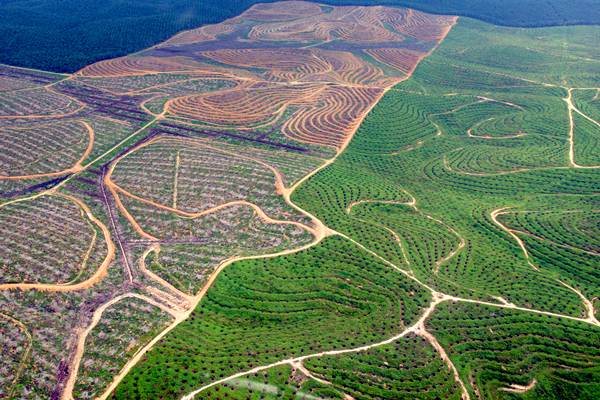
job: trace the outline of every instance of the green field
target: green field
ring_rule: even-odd
[[[443,304],[428,323],[428,328],[453,356],[456,365],[466,381],[474,382],[482,398],[501,399],[596,399],[600,393],[600,381],[598,377],[598,365],[600,361],[600,353],[597,344],[600,340],[600,331],[578,322],[551,317],[467,304]],[[498,389],[514,384],[528,385],[534,378],[537,382],[534,389],[521,396]],[[477,394],[472,390],[472,397]]]
[[[413,323],[429,301],[429,293],[410,280],[348,241],[334,237],[311,249],[282,257],[238,262],[225,269],[193,314],[159,345],[149,351],[145,358],[116,390],[114,398],[174,398],[194,389],[200,384],[207,384],[234,373],[287,358],[325,350],[354,347],[383,340]]]
[[[406,331],[429,304],[432,291],[460,297],[459,301],[439,303],[424,324],[447,352],[471,398],[520,398],[503,388],[537,382],[522,398],[591,399],[600,396],[598,326],[594,326],[581,296],[591,301],[600,296],[599,243],[600,170],[595,167],[596,132],[575,117],[574,160],[569,157],[569,114],[564,100],[573,88],[576,107],[591,119],[598,118],[596,97],[577,88],[598,86],[597,27],[526,29],[501,28],[462,18],[439,49],[421,63],[412,78],[390,90],[370,113],[347,148],[334,162],[311,177],[291,196],[293,201],[339,233],[310,249],[281,257],[236,262],[225,269],[191,316],[172,331],[133,368],[114,393],[112,398],[174,398],[239,372],[301,356],[310,356],[303,364],[321,383],[283,364],[213,386],[196,398],[322,398],[341,398],[348,394],[357,399],[396,398],[460,398],[460,389],[429,342]],[[321,351],[347,349],[380,343],[369,350],[319,357]],[[403,332],[408,335],[386,344],[382,342]]]

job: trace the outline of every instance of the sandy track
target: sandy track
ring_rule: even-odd
[[[600,127],[600,123],[588,116],[582,112],[573,104],[572,99],[572,95],[574,88],[567,88],[567,97],[563,99],[567,105],[569,120],[569,162],[571,167],[585,169],[595,169],[600,168],[600,165],[590,165],[592,166],[578,164],[575,160],[575,141],[574,132],[575,126],[573,113],[575,112],[594,124]]]
[[[500,100],[495,99],[484,96],[477,96],[478,99],[485,102],[493,102],[506,105],[510,107],[520,109],[518,110],[523,110],[525,109],[521,106],[517,104],[511,102]]]
[[[126,298],[136,298],[144,301],[157,307],[173,316],[174,318],[178,318],[179,314],[171,309],[158,302],[148,297],[134,293],[126,293],[121,295],[120,295],[103,304],[95,310],[91,322],[86,329],[79,334],[75,354],[71,362],[69,369],[69,377],[66,383],[61,399],[66,400],[72,400],[73,398],[72,394],[80,364],[82,358],[85,350],[85,342],[89,334],[99,322],[105,310],[118,302]]]
[[[316,381],[322,384],[331,385],[331,382],[325,380],[316,376],[310,371],[304,367],[303,363],[300,361],[296,362],[291,362],[290,364],[293,368],[298,370],[307,377]]]
[[[368,199],[352,202],[347,206],[346,210],[346,214],[350,215],[353,208],[358,205],[363,204],[376,203],[387,204],[404,205],[408,206],[413,207],[415,203],[414,197],[411,201],[407,202],[398,201],[390,200],[382,200]],[[356,217],[352,217],[366,224],[371,224],[379,227],[385,230],[393,236],[399,247],[402,253],[403,259],[407,266],[411,264],[407,254],[406,250],[403,245],[400,236],[393,230],[385,225],[379,224]]]
[[[378,347],[392,343],[401,338],[406,336],[411,333],[416,333],[438,304],[449,299],[448,297],[441,296],[439,297],[434,297],[428,308],[424,310],[423,314],[416,323],[394,336],[379,342],[367,345],[347,349],[324,351],[307,355],[285,359],[266,365],[261,366],[220,379],[204,386],[182,397],[181,400],[192,400],[200,393],[212,387],[228,381],[232,379],[238,378],[266,370],[277,366],[288,365],[294,366],[306,360],[317,357],[341,355],[366,351],[370,349]]]
[[[600,323],[595,316],[595,311],[594,307],[593,302],[587,299],[580,290],[558,279],[555,279],[560,283],[578,295],[582,301],[586,310],[587,314],[586,321],[597,326],[600,326]]]
[[[452,372],[454,380],[459,386],[462,392],[461,399],[464,400],[470,400],[470,395],[455,366],[447,354],[445,350],[437,340],[434,335],[426,330],[423,321],[420,325],[415,332],[417,335],[422,337],[429,342],[432,347],[438,352],[442,360],[446,363],[448,367]]]
[[[518,138],[526,136],[526,133],[520,131],[512,134],[492,135],[487,134],[479,135],[473,133],[473,130],[478,128],[481,125],[487,122],[495,120],[497,118],[493,117],[479,122],[472,127],[467,130],[467,136],[471,138],[485,139],[490,140],[496,140],[511,139]]]
[[[197,306],[222,270],[234,262],[245,260],[271,258],[292,254],[305,250],[317,244],[323,240],[324,236],[320,237],[316,237],[314,241],[298,248],[285,250],[280,252],[262,255],[239,257],[233,257],[221,263],[211,274],[203,287],[193,298],[193,303],[189,309],[181,313],[176,317],[175,321],[164,330],[145,346],[138,351],[128,362],[115,378],[111,384],[106,390],[98,399],[102,400],[108,398],[112,392],[129,371],[143,356],[147,351],[151,348],[161,339],[189,316]]]
[[[540,271],[539,267],[531,262],[529,253],[525,246],[524,242],[518,237],[514,231],[503,224],[498,220],[498,216],[502,215],[507,214],[510,207],[504,207],[493,210],[490,214],[492,221],[504,231],[508,233],[517,243],[521,249],[528,264],[536,271]]]
[[[526,136],[526,133],[520,131],[513,134],[491,135],[485,135],[487,134],[480,135],[474,134],[473,130],[477,128],[484,123],[495,120],[497,118],[493,117],[481,121],[476,124],[467,130],[468,137],[475,138],[492,140],[511,139]],[[450,111],[435,115],[441,115],[453,113],[459,110],[475,104],[488,103],[488,102],[501,104],[524,111],[524,108],[521,106],[511,102],[500,100],[495,99],[483,96],[476,96],[480,100],[475,102],[460,106]]]
[[[536,271],[541,272],[540,268],[531,262],[530,255],[523,241],[515,232],[520,232],[509,228],[498,220],[498,216],[511,213],[508,211],[510,207],[497,208],[490,213],[491,218],[495,224],[510,235],[517,243],[523,253],[528,264]],[[587,299],[581,292],[581,291],[569,285],[558,278],[553,279],[579,296],[586,310],[587,317],[583,320],[593,325],[600,326],[600,322],[595,318],[595,310],[592,302]]]
[[[458,233],[454,228],[437,218],[425,213],[417,207],[417,202],[415,197],[409,193],[405,191],[406,194],[411,197],[410,201],[406,202],[391,200],[386,200],[366,199],[350,203],[345,212],[350,215],[352,208],[360,204],[373,203],[405,205],[412,208],[421,215],[443,226],[459,239],[459,245],[444,257],[438,260],[436,260],[433,272],[438,275],[439,267],[452,258],[466,245],[466,241],[463,236]],[[402,253],[407,265],[411,265],[409,261],[404,248],[401,243],[401,239],[397,233],[391,229],[381,224],[375,224],[391,233],[395,237],[401,248]],[[366,223],[373,223],[364,220],[360,220]]]

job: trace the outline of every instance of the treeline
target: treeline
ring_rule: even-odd
[[[206,24],[215,23],[236,15],[258,2],[270,2],[274,0],[155,0],[150,2],[139,0],[56,0],[5,0],[0,3],[0,62],[8,64],[60,72],[71,72],[98,60],[129,54],[157,43],[180,31]],[[334,5],[386,5],[407,6],[433,13],[462,15],[501,25],[514,26],[542,26],[576,24],[600,24],[600,10],[597,0],[452,0],[323,0],[322,3]]]

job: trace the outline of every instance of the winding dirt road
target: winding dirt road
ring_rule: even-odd
[[[600,128],[600,123],[582,112],[573,104],[572,97],[573,91],[576,88],[567,88],[567,96],[563,99],[567,105],[569,120],[569,162],[571,167],[585,169],[595,169],[600,168],[600,165],[584,165],[578,164],[575,160],[575,138],[574,132],[575,128],[574,117],[573,113],[576,113],[583,117]]]
[[[150,298],[136,293],[127,293],[116,297],[98,307],[93,314],[92,321],[84,331],[79,334],[75,355],[69,369],[70,374],[61,398],[64,400],[73,400],[72,392],[77,378],[77,374],[85,349],[85,342],[90,333],[96,326],[99,322],[105,310],[120,301],[126,298],[137,298],[157,307],[173,316],[176,320],[180,314],[176,313],[171,309],[158,302],[157,302]]]
[[[506,232],[516,241],[522,252],[528,264],[536,271],[541,272],[540,268],[531,261],[530,255],[522,239],[517,235],[515,230],[509,228],[498,220],[498,216],[508,214],[510,207],[497,208],[490,213],[491,218],[496,225]],[[586,311],[587,317],[583,320],[593,325],[600,326],[600,322],[595,318],[595,311],[593,303],[584,296],[581,291],[569,285],[558,278],[553,279],[576,294],[581,299]]]

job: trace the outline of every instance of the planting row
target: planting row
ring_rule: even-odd
[[[330,238],[318,246],[298,253],[275,258],[242,261],[232,264],[223,271],[193,314],[172,331],[158,344],[147,353],[145,360],[134,367],[114,393],[113,398],[142,398],[177,397],[191,390],[234,373],[290,357],[332,349],[350,348],[384,339],[397,333],[413,322],[428,302],[428,293],[373,257],[341,238]]]

